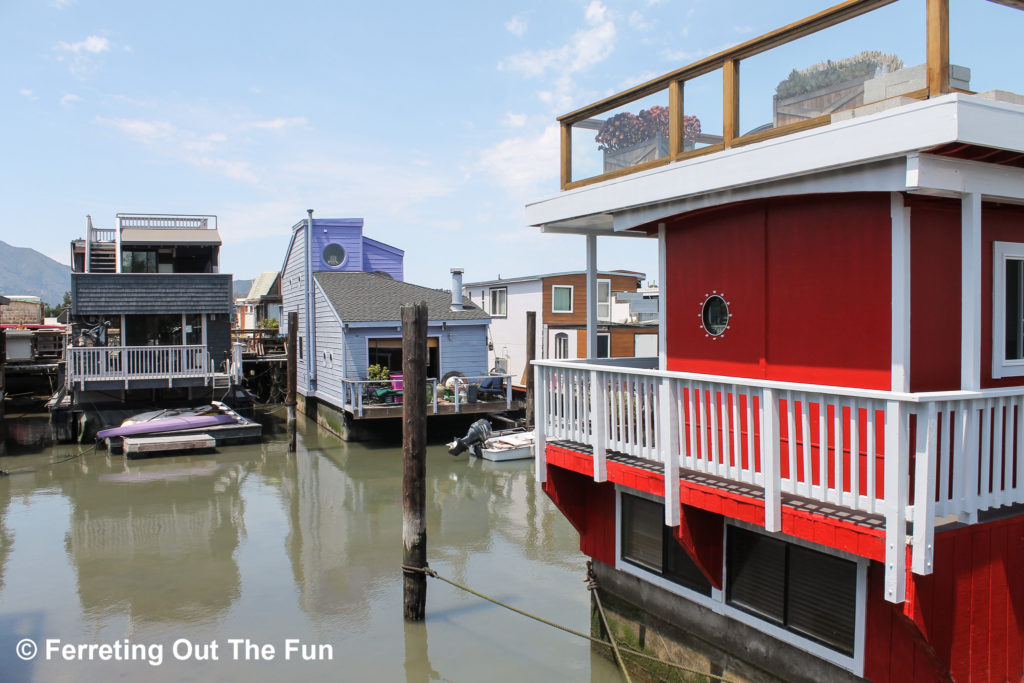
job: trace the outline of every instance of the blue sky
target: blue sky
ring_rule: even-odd
[[[697,0],[679,1],[552,0],[514,3],[365,3],[300,0],[261,3],[234,1],[156,3],[131,0],[3,0],[0,4],[0,123],[4,151],[0,174],[0,197],[4,211],[0,239],[67,261],[68,241],[83,234],[87,213],[99,227],[112,227],[117,212],[218,214],[223,239],[222,270],[242,279],[280,267],[292,225],[312,207],[318,217],[364,217],[367,235],[405,249],[407,280],[430,286],[447,287],[451,265],[465,266],[467,281],[585,267],[582,237],[544,235],[524,225],[523,204],[558,191],[556,116],[827,7],[830,1]],[[636,269],[656,278],[656,247],[650,240],[600,239],[599,267]],[[829,37],[789,55],[795,67],[849,55],[850,51]],[[859,49],[892,49],[878,35],[855,34]],[[914,31],[903,31],[911,53],[921,49]],[[767,73],[768,98],[778,78]]]

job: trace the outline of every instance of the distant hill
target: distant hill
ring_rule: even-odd
[[[250,280],[233,280],[233,298],[236,299],[246,297],[252,286],[253,280],[249,279]]]
[[[64,293],[70,289],[70,267],[60,263],[31,248],[15,247],[0,240],[0,295],[26,295],[39,296],[45,304],[56,305],[62,301]]]

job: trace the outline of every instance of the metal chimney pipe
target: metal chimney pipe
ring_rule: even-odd
[[[460,267],[454,267],[450,269],[452,277],[452,310],[463,310],[462,279],[464,269]]]

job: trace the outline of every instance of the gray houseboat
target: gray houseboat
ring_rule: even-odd
[[[99,229],[87,218],[87,237],[72,241],[71,314],[72,341],[66,352],[65,384],[50,402],[56,438],[74,437],[75,424],[87,408],[98,413],[141,406],[187,404],[223,397],[232,385],[229,367],[231,351],[232,275],[219,272],[220,238],[215,215],[117,214],[115,228]]]

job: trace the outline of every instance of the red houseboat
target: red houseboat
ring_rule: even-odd
[[[662,314],[658,359],[536,360],[537,474],[547,493],[580,533],[581,549],[591,557],[614,634],[647,651],[733,680],[1020,681],[1024,675],[1024,550],[1024,97],[1004,90],[971,91],[971,83],[986,84],[988,63],[950,64],[952,34],[956,61],[970,61],[955,41],[981,44],[1024,29],[1022,2],[964,1],[951,10],[949,0],[852,0],[562,117],[562,192],[527,206],[527,221],[547,231],[586,235],[589,292],[596,291],[597,237],[642,236],[658,240]],[[895,25],[912,37],[904,54],[863,53],[812,66],[786,64],[772,100],[772,122],[750,129],[740,70],[798,40],[841,46],[839,35],[877,41]],[[638,121],[662,116],[667,133],[643,151],[643,139],[622,150],[590,141],[639,111]],[[596,348],[596,296],[588,296],[588,349]],[[709,82],[718,88],[713,107],[699,99]],[[749,110],[761,111],[754,88]]]

